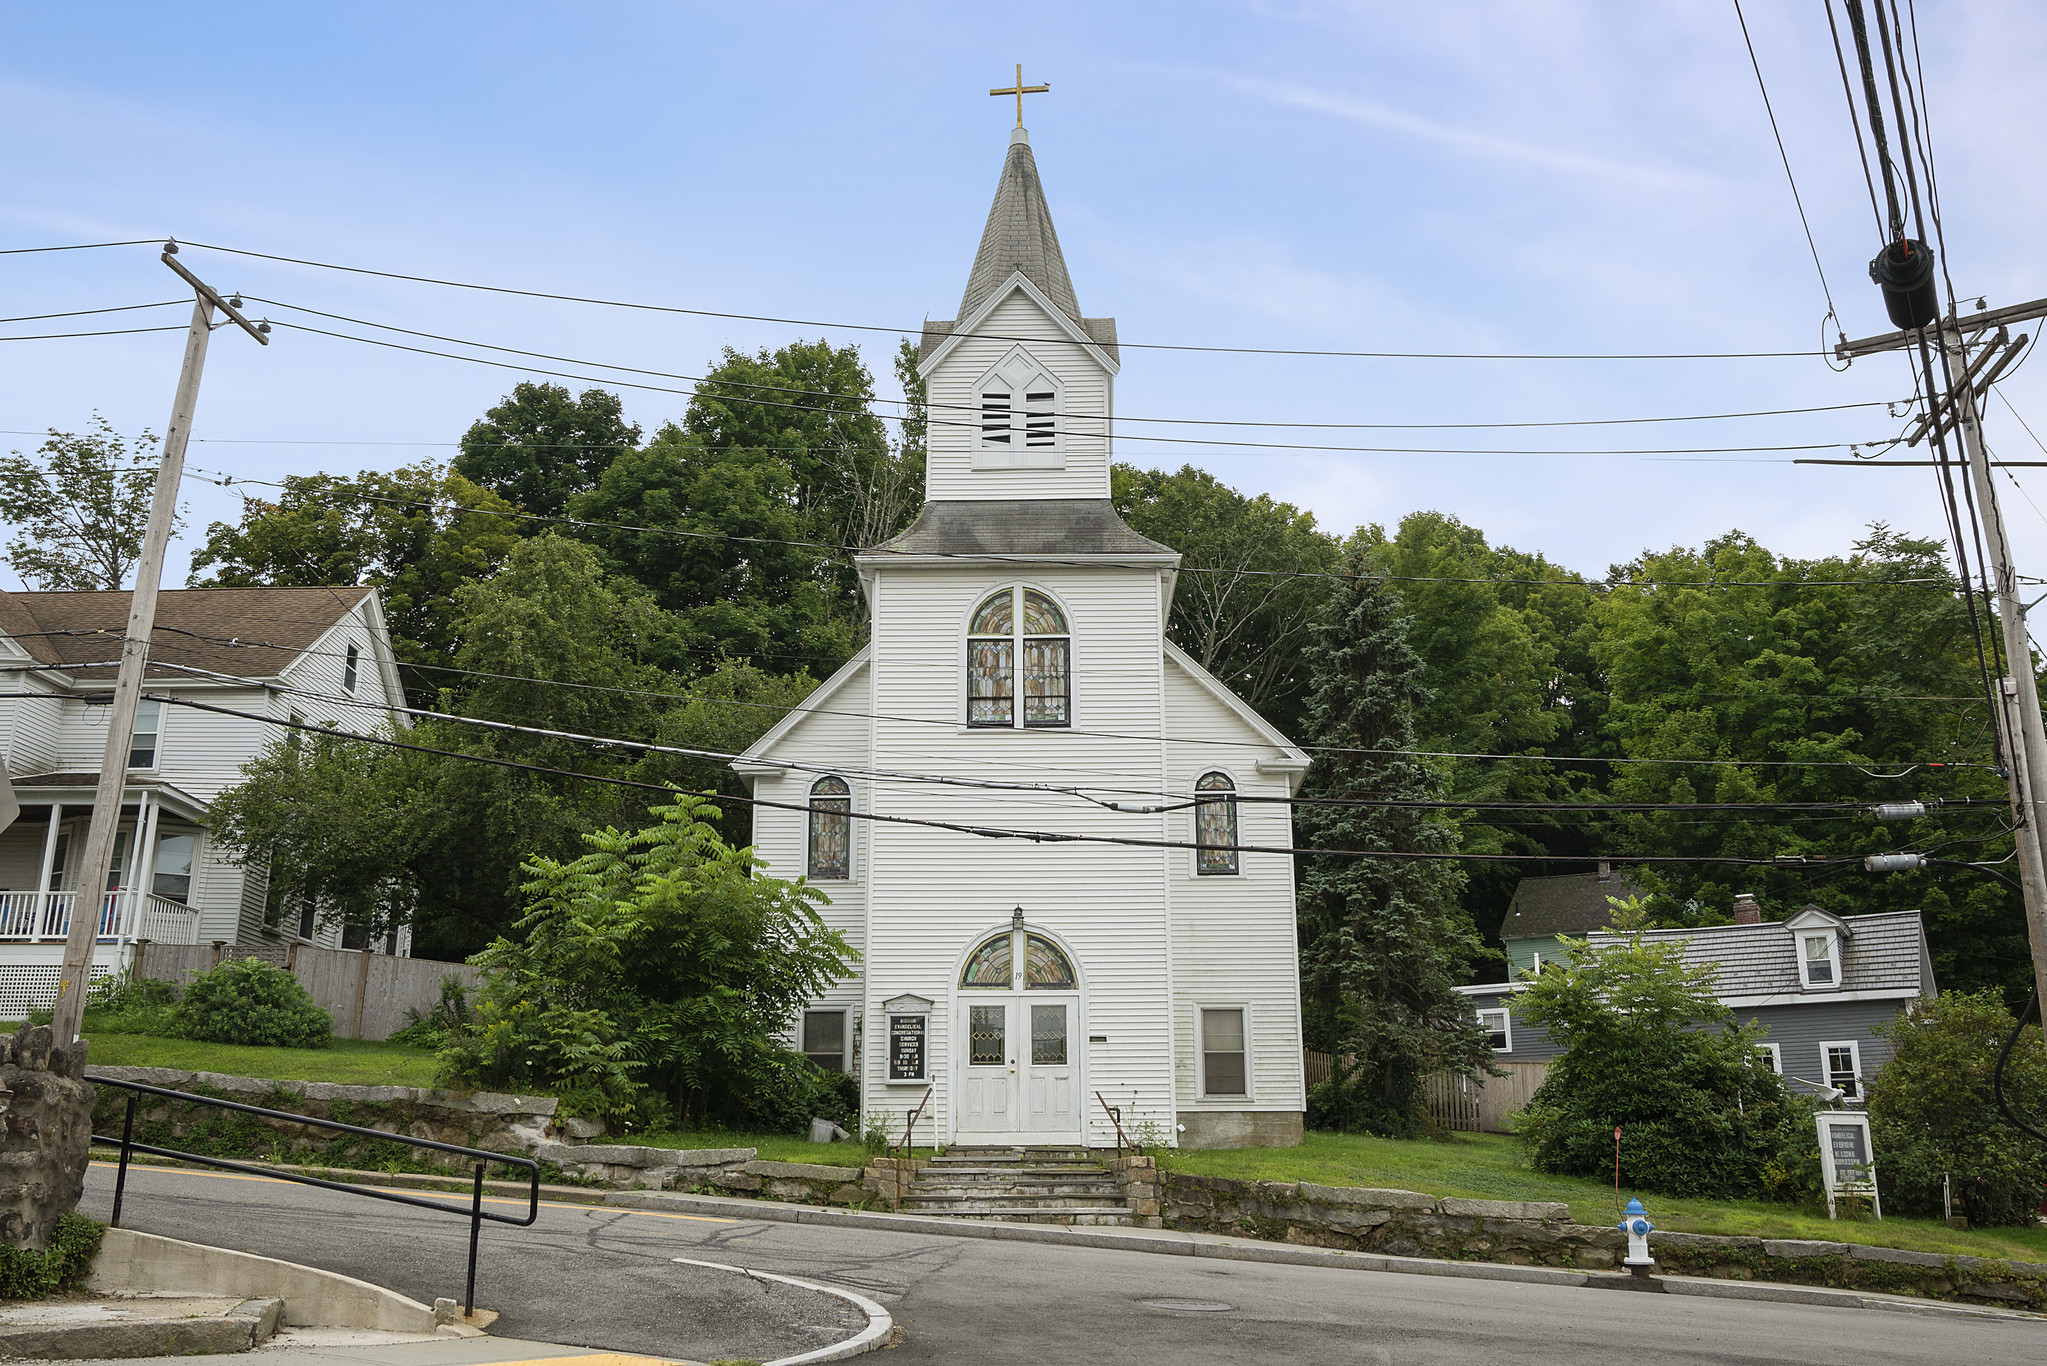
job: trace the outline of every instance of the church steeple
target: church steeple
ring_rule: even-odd
[[[964,321],[1014,273],[1021,272],[1076,323],[1082,317],[1038,175],[1027,131],[1021,125],[1013,130],[1002,174],[957,317]]]

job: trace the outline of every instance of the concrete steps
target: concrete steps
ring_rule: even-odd
[[[930,1162],[911,1183],[902,1207],[904,1211],[970,1220],[1045,1223],[1094,1226],[1128,1226],[1132,1219],[1119,1182],[1080,1148],[958,1148]]]

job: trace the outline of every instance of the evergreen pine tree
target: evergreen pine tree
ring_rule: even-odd
[[[1465,874],[1450,860],[1305,856],[1298,901],[1304,1000],[1309,1041],[1339,1056],[1337,1080],[1311,1107],[1311,1124],[1397,1135],[1412,1132],[1419,1118],[1422,1080],[1437,1070],[1473,1075],[1488,1067],[1489,1048],[1468,1002],[1454,992],[1483,945],[1460,899]],[[1305,723],[1313,744],[1331,748],[1317,757],[1305,795],[1400,800],[1440,800],[1445,778],[1414,754],[1416,712],[1427,699],[1421,659],[1409,643],[1409,621],[1385,583],[1354,549],[1347,578],[1331,598],[1304,654],[1312,680]],[[1458,832],[1439,811],[1393,807],[1305,806],[1296,811],[1297,843],[1311,849],[1437,853],[1454,851]]]

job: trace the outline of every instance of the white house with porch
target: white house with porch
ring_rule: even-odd
[[[1122,1130],[1196,1147],[1300,1142],[1305,1096],[1291,856],[1289,797],[1308,767],[1308,757],[1164,637],[1181,556],[1131,531],[1110,501],[1112,385],[1120,367],[1114,320],[1082,316],[1022,127],[1013,132],[997,193],[956,320],[926,324],[919,365],[929,396],[927,503],[910,530],[855,557],[873,621],[870,644],[734,764],[760,798],[788,805],[756,809],[755,843],[776,874],[804,874],[832,898],[825,917],[864,955],[856,973],[812,1004],[792,1030],[810,1058],[860,1078],[865,1113],[888,1112],[897,1133],[919,1104],[918,1142],[1105,1146]]]
[[[138,940],[176,943],[341,942],[346,931],[319,923],[311,907],[270,904],[266,869],[238,866],[212,844],[204,827],[209,802],[241,778],[240,767],[287,731],[268,720],[297,720],[359,734],[374,729],[403,698],[381,606],[371,588],[168,589],[160,595],[149,672],[132,742],[112,872],[98,896],[100,927],[92,970],[95,977],[126,967]],[[0,592],[0,748],[22,812],[0,836],[0,1019],[14,1019],[53,1000],[70,916],[79,899],[77,855],[84,847],[105,743],[107,708],[93,700],[109,695],[129,606],[128,592]],[[402,932],[377,947],[402,953],[408,937]]]

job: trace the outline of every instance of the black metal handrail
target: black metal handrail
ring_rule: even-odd
[[[305,1184],[411,1206],[469,1215],[470,1235],[464,1317],[472,1317],[480,1228],[483,1220],[527,1228],[538,1218],[540,1172],[534,1159],[411,1137],[396,1133],[87,1073],[86,1082],[129,1090],[121,1138],[92,1134],[94,1143],[119,1144],[121,1152],[110,1226],[119,1227],[130,1154],[137,1152],[195,1162],[232,1171]],[[303,1125],[484,1160],[475,1163],[472,1198],[469,1208],[402,1194],[133,1141],[132,1132],[138,1093]],[[527,1168],[530,1175],[529,1209],[523,1218],[482,1210],[484,1173],[489,1162]]]

